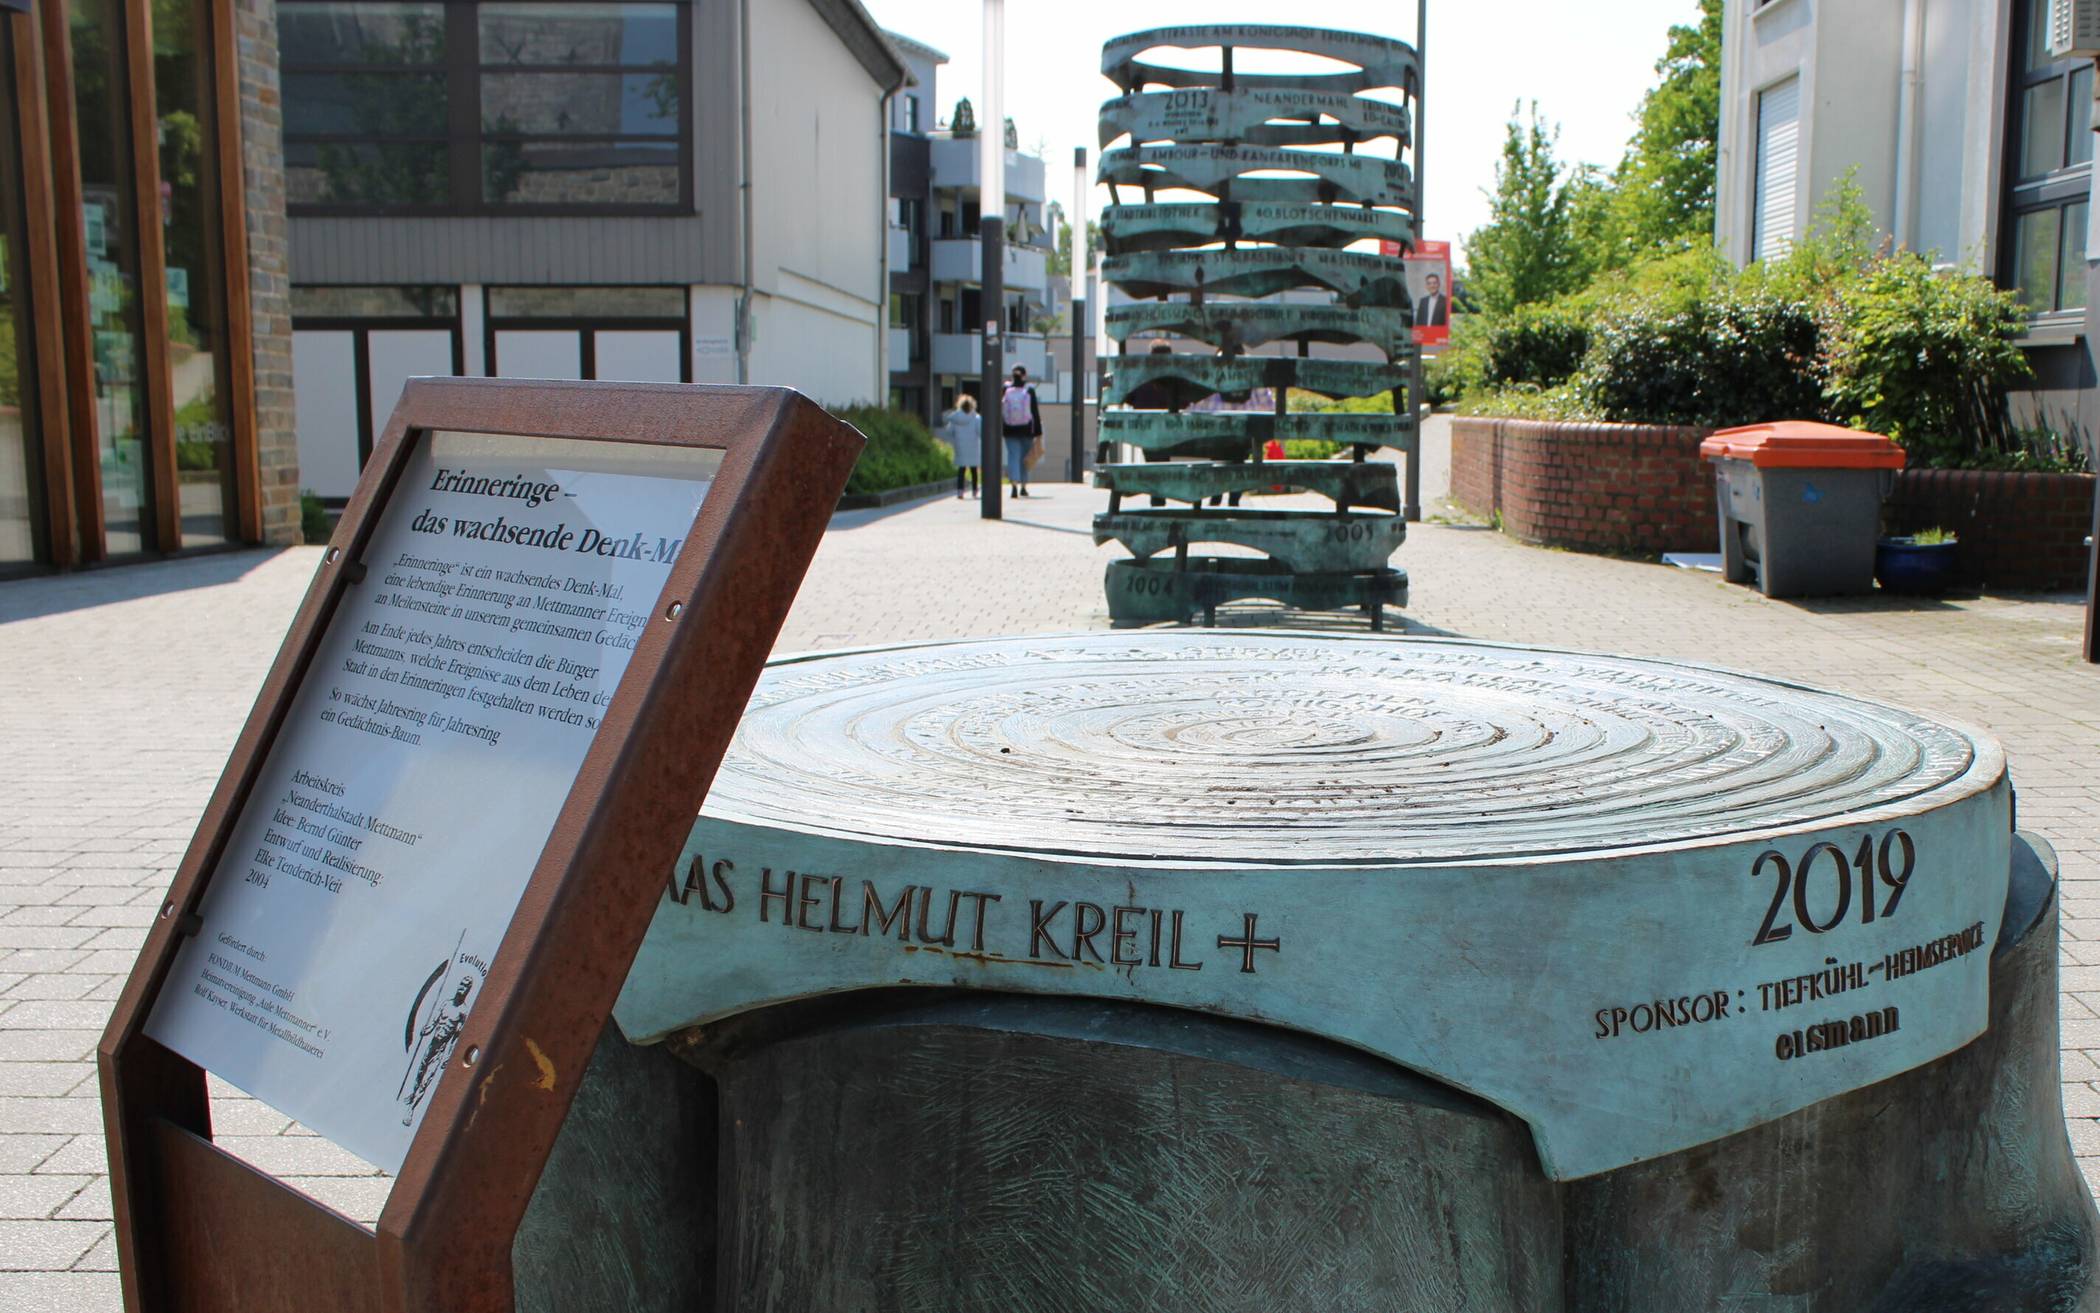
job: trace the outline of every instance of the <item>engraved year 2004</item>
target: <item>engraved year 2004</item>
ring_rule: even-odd
[[[1822,934],[1842,924],[1857,900],[1862,925],[1895,914],[1914,869],[1916,856],[1913,841],[1905,831],[1896,828],[1881,836],[1878,847],[1872,834],[1863,835],[1856,850],[1849,856],[1835,844],[1825,841],[1811,844],[1794,864],[1776,849],[1767,849],[1752,863],[1751,876],[1760,876],[1768,866],[1775,868],[1778,877],[1772,899],[1752,946],[1790,939],[1796,923],[1811,934]],[[1825,901],[1811,898],[1811,887],[1822,883],[1825,872],[1834,879],[1835,894],[1827,916],[1818,919],[1811,905]],[[1885,901],[1876,902],[1883,889],[1887,890]],[[1900,855],[1900,870],[1891,855]],[[1786,917],[1791,904],[1792,920]]]

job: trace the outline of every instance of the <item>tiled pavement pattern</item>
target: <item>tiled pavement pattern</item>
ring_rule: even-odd
[[[0,585],[0,1310],[101,1310],[118,1307],[92,1052],[106,1014],[318,555],[301,550],[233,555]],[[2024,825],[2057,845],[2066,875],[2063,953],[2064,1091],[2073,1138],[2090,1178],[2100,1182],[2100,670],[2075,660],[2081,613],[2073,598],[1780,604],[1708,577],[1649,564],[1523,548],[1481,527],[1423,524],[1399,555],[1414,579],[1406,630],[1697,660],[1785,676],[1903,702],[1988,726],[2008,744]],[[826,540],[780,642],[781,651],[927,638],[1068,630],[1104,626],[1100,572],[1119,547],[1094,548],[1086,527],[1103,494],[1047,483],[997,526],[978,521],[975,504],[945,499],[898,511],[842,515]],[[388,1183],[366,1166],[258,1104],[218,1090],[216,1130],[234,1150],[363,1219],[375,1216]],[[1283,622],[1362,628],[1359,617]]]

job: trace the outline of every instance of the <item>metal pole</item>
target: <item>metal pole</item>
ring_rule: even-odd
[[[979,125],[981,273],[980,283],[981,363],[979,410],[982,417],[981,518],[1001,520],[1005,445],[1001,417],[1001,394],[1004,376],[1003,324],[1004,192],[1003,37],[1004,0],[983,0],[983,114]]]
[[[1071,425],[1070,436],[1070,465],[1072,482],[1084,485],[1085,481],[1084,437],[1085,389],[1085,321],[1088,236],[1087,231],[1087,210],[1088,188],[1086,147],[1074,148],[1074,202],[1070,218],[1071,238],[1068,267],[1071,284],[1071,363],[1069,395]]]
[[[1424,225],[1426,186],[1423,164],[1425,155],[1426,20],[1427,0],[1417,0],[1417,23],[1415,45],[1417,60],[1417,80],[1412,130],[1415,195],[1415,239],[1424,240],[1426,229]],[[1408,400],[1413,429],[1404,474],[1403,516],[1407,522],[1419,522],[1422,516],[1420,487],[1424,420],[1422,412],[1423,386],[1422,350],[1418,345],[1413,352],[1409,375]]]

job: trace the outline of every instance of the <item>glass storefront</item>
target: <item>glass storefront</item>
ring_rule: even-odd
[[[12,25],[0,21],[0,575],[34,566],[42,557],[40,499],[33,494],[41,486],[37,458],[37,404],[28,299],[27,218],[23,196],[20,127],[15,113],[14,52]]]
[[[224,543],[237,537],[236,486],[224,313],[225,272],[220,261],[218,194],[210,50],[199,0],[154,0],[154,68],[162,191],[162,217],[175,453],[183,544]]]
[[[74,111],[78,143],[93,362],[94,422],[97,438],[106,549],[111,556],[139,553],[149,545],[146,511],[149,483],[139,265],[135,216],[138,211],[129,127],[130,93],[122,0],[73,0],[69,13],[74,63]]]
[[[52,0],[26,14],[0,8],[0,573],[131,559],[255,540],[262,533],[254,403],[248,359],[246,257],[228,258],[229,244],[245,241],[239,178],[221,177],[220,104],[232,59],[232,10],[225,0]],[[18,63],[41,70],[36,80],[18,78]],[[34,97],[24,83],[39,80],[50,95]]]

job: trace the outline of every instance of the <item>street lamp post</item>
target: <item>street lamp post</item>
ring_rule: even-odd
[[[1002,482],[1005,447],[1001,417],[1001,395],[1004,372],[1003,276],[1005,191],[1004,186],[1003,41],[1004,0],[984,0],[983,17],[984,112],[979,126],[981,271],[981,378],[979,404],[982,432],[982,474],[981,517],[992,520],[1002,519]]]
[[[1072,482],[1085,484],[1084,430],[1086,361],[1085,357],[1088,254],[1087,210],[1088,189],[1086,148],[1080,145],[1074,152],[1074,202],[1070,219],[1071,237],[1068,268],[1071,287],[1071,366],[1068,393],[1071,421],[1070,444],[1070,465]]]

